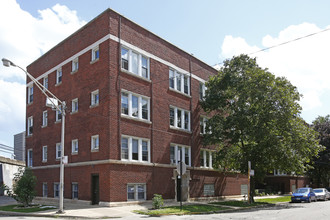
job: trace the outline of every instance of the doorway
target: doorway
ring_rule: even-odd
[[[98,205],[99,203],[99,175],[97,174],[92,174],[91,179],[91,193],[92,197],[91,199],[92,205]]]

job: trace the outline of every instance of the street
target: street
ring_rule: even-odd
[[[134,214],[120,219],[132,220],[141,219],[148,219],[152,220],[167,219],[172,220],[170,219],[195,220],[208,220],[212,219],[229,220],[246,220],[271,219],[269,220],[278,219],[284,219],[288,220],[295,219],[309,219],[326,220],[330,219],[330,201],[318,201],[320,202],[304,203],[289,203],[279,204],[274,207],[258,208],[250,209],[237,212],[227,213],[212,214],[198,215],[194,215],[176,216],[176,215],[156,217],[151,217],[140,215]],[[46,217],[27,217],[19,216],[15,217],[11,216],[1,216],[1,220],[16,220],[20,219],[30,220],[35,219],[39,220],[46,219],[51,219]],[[61,218],[56,219],[67,219],[69,218]]]

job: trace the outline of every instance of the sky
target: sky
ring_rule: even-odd
[[[0,0],[0,58],[8,58],[16,64],[24,68],[61,41],[108,8],[112,9],[124,16],[210,65],[213,66],[242,53],[248,54],[252,57],[256,57],[259,65],[276,75],[286,77],[298,90],[303,96],[300,102],[303,109],[301,115],[310,124],[316,117],[330,114],[330,102],[327,98],[330,94],[330,31],[319,32],[330,27],[330,0],[267,0],[165,0],[99,0],[95,1],[79,0]],[[24,72],[14,67],[8,68],[0,65],[0,143],[9,146],[13,146],[13,135],[25,131],[26,79]],[[312,36],[257,53],[253,52],[314,33],[319,33]]]

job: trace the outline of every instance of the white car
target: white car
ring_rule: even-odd
[[[325,201],[330,199],[330,194],[328,190],[324,188],[317,188],[312,190],[314,191],[314,192],[316,196],[317,200],[321,200]]]

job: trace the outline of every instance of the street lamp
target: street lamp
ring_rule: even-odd
[[[65,119],[66,111],[65,113],[66,105],[65,101],[61,101],[53,94],[38,81],[29,73],[25,70],[8,59],[2,58],[3,65],[7,67],[14,66],[12,67],[17,67],[23,71],[25,72],[25,73],[41,91],[47,98],[46,99],[46,104],[47,106],[51,106],[61,112],[62,117],[61,138],[61,148],[60,169],[60,192],[59,205],[59,209],[57,213],[64,213],[63,209],[63,205],[64,173],[64,145],[65,123]]]

